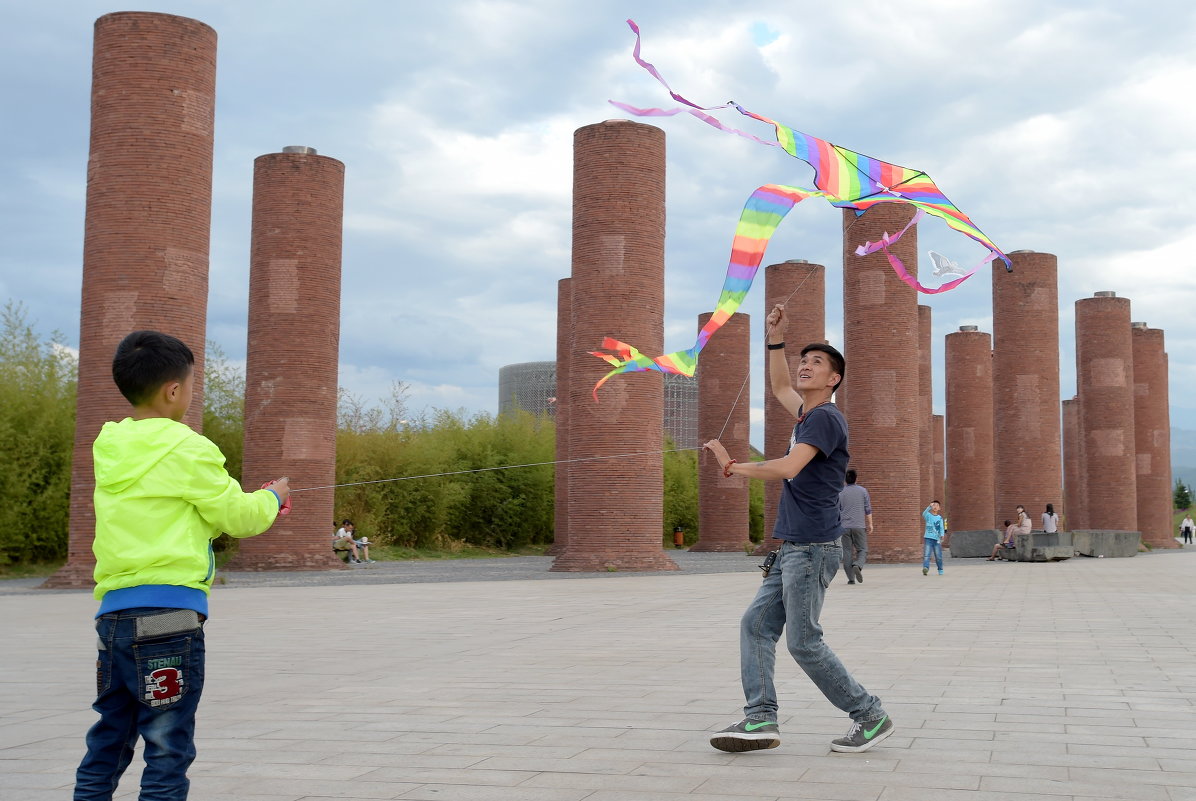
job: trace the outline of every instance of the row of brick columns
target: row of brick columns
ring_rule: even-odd
[[[201,21],[165,14],[121,11],[101,17],[95,23],[90,146],[84,240],[78,393],[67,564],[44,584],[48,587],[91,587],[94,531],[92,443],[104,422],[127,417],[130,409],[111,381],[111,359],[120,340],[133,330],[154,329],[179,337],[194,351],[196,380],[193,402],[183,422],[201,432],[208,281],[217,34]],[[334,484],[343,166],[306,148],[287,148],[296,152],[266,155],[255,161],[245,426],[244,483],[249,488],[289,473],[292,488]],[[235,565],[241,569],[324,569],[338,564],[329,550],[332,491],[307,492],[268,534],[241,542]]]
[[[1033,512],[1050,501],[1067,509],[1070,525],[1141,530],[1153,544],[1168,544],[1170,488],[1166,359],[1161,332],[1129,323],[1129,301],[1102,294],[1076,303],[1078,398],[1063,403],[1063,446],[1060,439],[1056,264],[1051,254],[1015,252],[1015,272],[993,270],[994,342],[976,330],[947,335],[947,413],[945,423],[931,412],[931,312],[893,272],[884,253],[856,256],[855,246],[906,226],[913,209],[895,202],[843,217],[845,386],[836,396],[850,423],[852,462],[872,494],[878,524],[869,549],[878,562],[916,558],[919,510],[945,489],[952,528],[990,528],[1018,502]],[[94,562],[91,444],[104,421],[123,418],[128,408],[110,380],[110,357],[123,335],[143,327],[161,330],[185,340],[197,354],[195,400],[185,423],[201,429],[211,191],[216,33],[198,21],[162,14],[131,12],[106,15],[96,22],[81,317],[79,387],[68,562],[46,585],[87,587]],[[591,389],[609,368],[589,353],[610,335],[653,355],[663,350],[665,136],[656,127],[615,119],[575,131],[572,274],[558,286],[556,527],[553,570],[676,569],[661,547],[663,381],[653,372],[622,376],[605,385],[596,404]],[[249,487],[287,472],[297,488],[335,484],[335,421],[344,166],[303,147],[255,161],[244,476]],[[748,403],[731,395],[747,391],[748,318],[742,314],[710,341],[699,372],[701,438],[721,435],[737,458],[747,457]],[[328,545],[333,493],[305,492],[292,515],[263,537],[244,541],[232,566],[242,569],[322,569],[335,564]],[[765,308],[793,297],[787,339],[794,346],[825,340],[825,269],[819,265],[788,261],[765,269]],[[727,482],[710,459],[701,461],[701,550],[737,550],[747,545],[747,482]],[[793,421],[765,389],[765,456],[778,459],[786,447]],[[890,249],[910,270],[917,265],[917,230],[912,229]],[[766,534],[771,533],[780,486],[766,486]],[[800,346],[786,352],[794,369]]]

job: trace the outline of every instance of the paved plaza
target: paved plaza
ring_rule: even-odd
[[[326,799],[404,799],[415,801],[590,801],[837,799],[848,801],[1196,801],[1196,550],[1121,559],[1076,559],[1044,564],[948,560],[946,576],[923,576],[917,565],[872,565],[861,586],[831,585],[823,617],[829,643],[866,687],[882,698],[897,727],[893,736],[865,754],[832,754],[828,741],[845,733],[850,721],[825,701],[783,650],[778,659],[782,744],[774,750],[732,755],[710,749],[708,735],[742,717],[737,654],[739,617],[759,582],[754,560],[740,555],[684,554],[677,574],[550,575],[546,558],[374,567],[315,575],[231,574],[213,591],[206,686],[198,720],[198,758],[190,771],[194,801],[322,801]],[[94,720],[94,603],[89,593],[33,590],[30,583],[1,582],[0,598],[0,800],[69,799],[84,733]],[[140,755],[116,795],[136,799]]]

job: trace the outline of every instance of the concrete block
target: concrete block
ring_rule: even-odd
[[[955,531],[949,533],[949,550],[952,558],[960,558],[989,557],[995,544],[999,541],[1000,533],[996,530]]]
[[[1069,558],[1073,555],[1074,551],[1072,540],[1072,532],[1057,532],[1048,534],[1044,532],[1032,532],[1028,534],[1015,535],[1014,541],[1015,545],[1014,554],[1008,557],[1013,561],[1034,562],[1059,561]]]
[[[1141,533],[1136,531],[1092,530],[1079,530],[1072,533],[1074,551],[1086,556],[1097,557],[1132,557],[1137,554]]]

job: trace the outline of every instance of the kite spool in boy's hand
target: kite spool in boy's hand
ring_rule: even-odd
[[[275,488],[275,485],[281,482],[285,482],[286,478],[272,481],[269,481],[262,485],[261,489],[271,489],[280,500],[279,516],[283,516],[288,515],[292,508],[289,491],[289,487],[284,498]]]

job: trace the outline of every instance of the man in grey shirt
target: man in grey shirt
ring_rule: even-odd
[[[857,484],[857,472],[853,469],[847,469],[845,475],[846,484],[839,494],[840,515],[843,531],[841,543],[844,551],[843,564],[849,584],[863,583],[862,568],[866,564],[867,538],[873,531],[872,509],[867,489]]]

